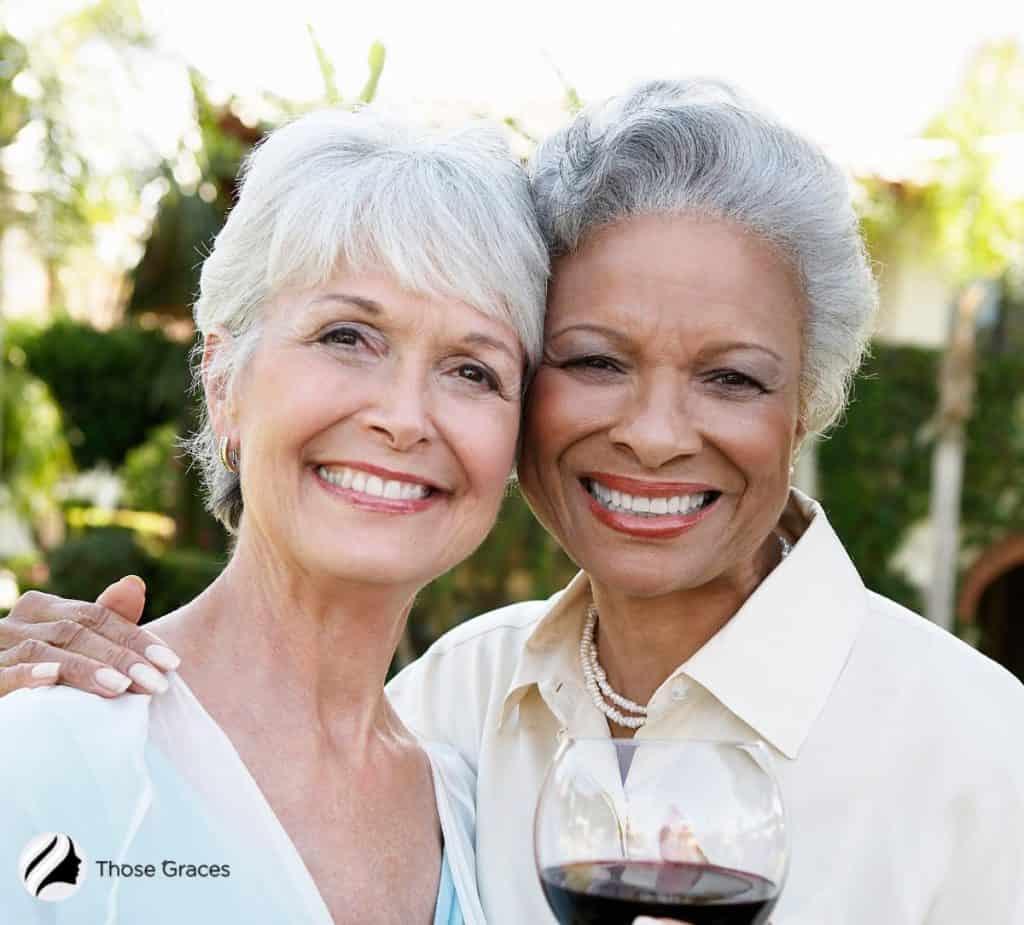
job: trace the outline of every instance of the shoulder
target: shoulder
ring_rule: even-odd
[[[144,737],[150,696],[130,695],[109,699],[64,686],[55,687],[19,690],[0,699],[0,734],[9,743],[18,743],[20,753],[30,747],[37,750],[48,746],[62,750],[85,750],[109,748],[112,743],[141,732]]]
[[[552,598],[514,603],[469,619],[442,635],[430,648],[426,654],[444,658],[458,650],[501,648],[510,640],[525,639],[557,599],[561,592],[557,592]]]
[[[462,757],[475,767],[487,716],[504,697],[531,632],[553,603],[557,595],[551,599],[513,604],[468,620],[440,638],[418,659],[401,671],[387,686],[387,695],[404,722],[424,740],[442,742],[455,746]]]
[[[482,677],[493,678],[495,673],[502,674],[502,668],[512,671],[527,640],[536,626],[558,597],[559,593],[546,600],[534,600],[512,604],[469,619],[447,632],[432,644],[424,654],[395,677],[389,684],[389,693],[396,693],[408,684],[427,677],[457,684],[471,677],[474,688]]]
[[[855,653],[876,676],[877,683],[884,684],[887,676],[897,678],[904,706],[919,713],[919,721],[940,726],[947,738],[960,736],[964,739],[1007,737],[1006,747],[1016,750],[1024,759],[1024,741],[1016,732],[1024,718],[1024,684],[1005,668],[932,622],[889,599],[868,591],[866,618],[862,626]],[[989,747],[1001,748],[994,741]]]

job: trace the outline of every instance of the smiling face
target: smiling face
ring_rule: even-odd
[[[743,582],[787,501],[790,460],[802,434],[798,414],[803,299],[793,273],[769,244],[725,221],[665,215],[633,218],[595,232],[578,252],[556,262],[549,294],[545,360],[531,387],[518,477],[532,508],[578,564],[596,580],[630,595],[651,597],[719,581]]]
[[[240,475],[245,504],[240,533],[303,574],[363,582],[421,586],[467,557],[484,538],[496,515],[513,462],[519,421],[523,351],[511,327],[457,301],[413,295],[382,274],[339,272],[318,289],[284,292],[267,307],[259,343],[226,398],[207,385],[214,427],[242,451]]]

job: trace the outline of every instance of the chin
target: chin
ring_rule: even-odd
[[[632,556],[616,556],[613,561],[604,555],[592,556],[582,567],[593,580],[617,592],[641,599],[658,597],[704,584],[709,579],[695,573],[680,562],[678,557],[644,554]]]

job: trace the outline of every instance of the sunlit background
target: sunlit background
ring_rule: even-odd
[[[265,130],[310,107],[372,99],[442,123],[483,116],[501,121],[520,155],[579,106],[645,78],[704,74],[733,80],[848,166],[882,287],[883,311],[873,356],[842,427],[802,456],[798,484],[822,500],[869,584],[955,631],[1024,676],[1024,78],[1024,12],[1019,3],[984,0],[967,5],[880,2],[743,4],[542,2],[339,3],[316,0],[260,5],[229,0],[9,2],[0,7],[0,356],[0,612],[27,586],[93,597],[109,579],[132,570],[150,580],[149,618],[195,595],[224,563],[225,537],[197,503],[195,481],[178,456],[174,440],[191,425],[185,370],[197,262],[230,206],[237,164]],[[516,497],[509,498],[498,528],[478,554],[421,597],[400,655],[406,660],[455,621],[510,600],[548,594],[573,571]]]

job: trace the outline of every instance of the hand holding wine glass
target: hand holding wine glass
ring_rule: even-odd
[[[542,790],[535,820],[535,851],[540,879],[550,907],[561,925],[632,925],[637,916],[700,925],[763,925],[776,904],[786,872],[787,854],[783,809],[767,751],[760,745],[742,743],[593,739],[571,740],[555,758]]]

